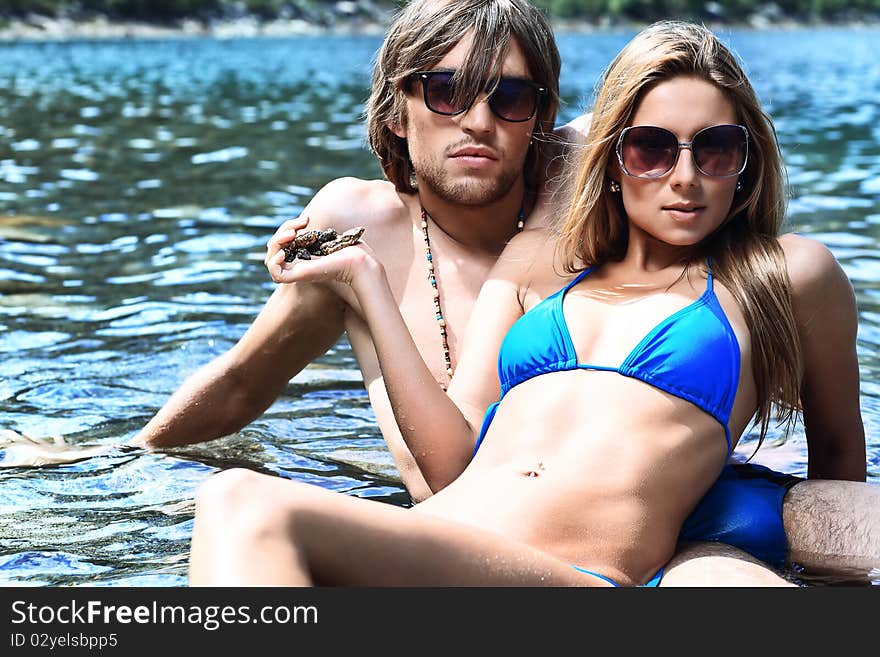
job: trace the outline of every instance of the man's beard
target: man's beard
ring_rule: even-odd
[[[442,199],[450,203],[473,207],[487,206],[500,200],[508,194],[521,174],[521,170],[504,170],[499,177],[480,179],[474,178],[457,181],[453,181],[443,169],[432,162],[426,162],[415,168],[421,184],[425,186]]]

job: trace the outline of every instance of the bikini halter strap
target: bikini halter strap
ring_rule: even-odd
[[[597,267],[594,265],[589,267],[588,267],[582,271],[563,288],[564,291],[568,291],[569,289],[573,287],[582,280],[593,271]]]

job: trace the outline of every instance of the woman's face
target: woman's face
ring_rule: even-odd
[[[672,246],[689,246],[698,243],[720,226],[728,216],[736,189],[737,176],[722,178],[708,176],[697,170],[691,149],[681,148],[673,170],[657,178],[636,178],[626,175],[621,169],[615,156],[610,172],[611,176],[620,183],[623,203],[630,225],[630,239],[635,231]],[[659,83],[641,98],[629,126],[655,126],[667,129],[675,135],[679,142],[690,142],[699,131],[711,126],[738,123],[738,118],[732,105],[718,87],[700,78],[680,76]]]

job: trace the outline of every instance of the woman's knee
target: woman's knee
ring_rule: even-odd
[[[196,518],[215,519],[230,523],[239,524],[244,520],[252,520],[258,518],[271,509],[271,505],[266,504],[266,496],[265,491],[268,477],[243,468],[236,468],[222,471],[209,477],[199,487],[196,493]]]
[[[221,523],[226,527],[241,532],[290,531],[298,510],[308,507],[312,486],[305,484],[258,473],[242,468],[234,468],[212,475],[199,488],[196,494],[196,518]]]
[[[233,503],[247,495],[259,476],[252,471],[242,468],[235,468],[219,472],[208,477],[199,487],[196,494],[196,505],[204,507],[213,506],[219,503],[225,505]]]

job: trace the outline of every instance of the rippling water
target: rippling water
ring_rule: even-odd
[[[0,427],[40,436],[59,434],[75,442],[115,445],[130,439],[191,372],[235,344],[273,289],[261,261],[266,240],[283,220],[297,214],[317,189],[339,175],[379,177],[379,167],[365,147],[360,115],[379,38],[322,36],[272,40],[0,44]],[[333,350],[292,380],[284,395],[258,420],[228,438],[159,455],[117,451],[68,466],[0,470],[0,584],[185,585],[194,491],[209,473],[239,464],[356,495],[404,504],[407,499],[383,444],[347,342],[343,339]],[[732,32],[727,37],[743,58],[762,99],[777,122],[793,188],[791,227],[825,242],[838,257],[855,285],[860,309],[859,354],[862,378],[862,407],[869,443],[869,478],[880,483],[878,356],[880,315],[877,234],[880,221],[880,66],[876,58],[877,31]],[[631,33],[562,34],[564,121],[583,111],[599,73]],[[801,434],[781,446],[765,443],[755,460],[805,474],[806,448]]]

